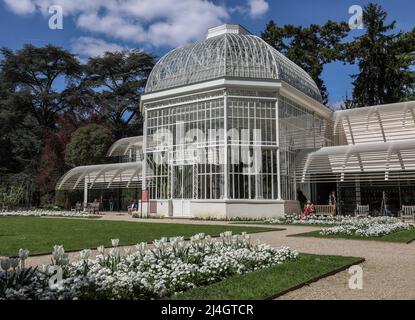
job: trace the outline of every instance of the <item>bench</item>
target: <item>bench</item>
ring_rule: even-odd
[[[71,211],[80,212],[82,211],[82,204],[80,203],[76,203],[74,207],[71,208]]]
[[[92,202],[94,203],[89,203],[88,206],[87,210],[90,214],[93,213],[91,214],[99,213],[100,209],[100,203],[98,202]]]
[[[357,206],[354,212],[355,217],[366,217],[368,216],[370,211],[369,210],[369,205],[357,205]]]
[[[400,212],[399,211],[399,216],[402,221],[405,221],[406,219],[413,220],[415,224],[415,206],[410,206],[402,205],[402,208]]]
[[[315,211],[314,215],[319,216],[334,216],[336,213],[336,206],[334,205],[315,205]]]

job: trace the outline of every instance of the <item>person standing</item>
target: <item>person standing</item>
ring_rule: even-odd
[[[392,213],[389,209],[388,205],[388,201],[389,201],[387,193],[384,190],[382,193],[382,198],[383,210],[382,214],[386,216],[391,216],[392,214]]]
[[[335,191],[332,191],[329,196],[329,205],[336,207],[335,208],[335,214],[337,214],[337,203]]]
[[[114,202],[112,196],[109,201],[109,206],[111,213],[113,211],[114,207]]]
[[[297,192],[297,200],[300,202],[301,210],[304,210],[305,206],[307,202],[307,198],[306,197],[300,189],[298,189]]]

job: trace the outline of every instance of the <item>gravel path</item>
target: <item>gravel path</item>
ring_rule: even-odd
[[[346,270],[279,297],[278,299],[415,299],[415,241],[409,244],[375,241],[328,239],[305,237],[287,237],[287,235],[301,233],[319,229],[315,227],[293,226],[284,226],[286,230],[273,232],[257,233],[252,235],[253,240],[258,239],[273,246],[288,246],[301,252],[319,254],[363,257],[367,260],[361,264],[363,271],[363,290],[353,290],[348,287],[348,283],[350,276]],[[110,220],[117,220],[141,222],[173,223],[208,224],[227,224],[227,222],[213,221],[203,221],[184,219],[133,219],[127,215],[107,214],[101,219]],[[50,256],[38,256],[28,258],[28,265],[36,265],[50,262]],[[76,259],[79,253],[69,253],[71,259]]]
[[[252,236],[274,246],[287,245],[300,251],[306,253],[363,257],[367,260],[361,264],[363,271],[363,290],[351,290],[348,285],[350,276],[346,270],[333,276],[327,277],[309,285],[281,296],[279,299],[415,299],[415,241],[409,244],[374,241],[352,240],[293,237],[286,237],[286,235],[311,231],[311,227],[288,227],[286,231],[264,233]]]

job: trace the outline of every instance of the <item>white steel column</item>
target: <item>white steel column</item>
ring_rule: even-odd
[[[226,89],[224,92],[224,171],[224,199],[227,200],[229,192],[228,191],[228,172],[229,174],[228,165],[228,142],[227,144],[228,138],[228,111],[227,113],[228,105],[228,99]]]
[[[88,184],[86,176],[85,175],[84,182],[84,202],[83,200],[84,205],[83,207],[85,212],[87,207],[88,201]]]
[[[277,159],[277,199],[281,201],[281,187],[280,168],[280,149],[279,130],[279,99],[277,95],[277,99],[275,103],[276,126],[276,133],[277,153],[276,152]]]
[[[142,189],[144,192],[147,188],[146,183],[146,178],[147,160],[147,156],[148,136],[147,128],[148,116],[148,112],[145,108],[144,113],[144,119],[143,124],[144,122],[143,131],[143,156],[142,175]]]

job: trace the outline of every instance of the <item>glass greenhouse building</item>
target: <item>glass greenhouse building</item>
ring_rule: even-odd
[[[343,196],[351,206],[362,202],[362,191],[374,184],[395,186],[394,180],[411,187],[415,171],[415,119],[413,102],[333,112],[324,105],[317,85],[306,72],[258,37],[251,34],[240,25],[223,25],[209,30],[205,40],[174,49],[160,59],[150,74],[141,103],[144,120],[144,136],[123,139],[115,143],[108,152],[108,156],[118,156],[117,164],[73,168],[58,182],[57,190],[84,189],[84,202],[88,201],[88,191],[92,189],[141,188],[142,210],[159,215],[177,217],[273,217],[300,211],[300,204],[297,198],[299,190],[316,203],[326,204],[331,192],[335,191],[341,205]],[[413,201],[410,194],[406,202]]]

